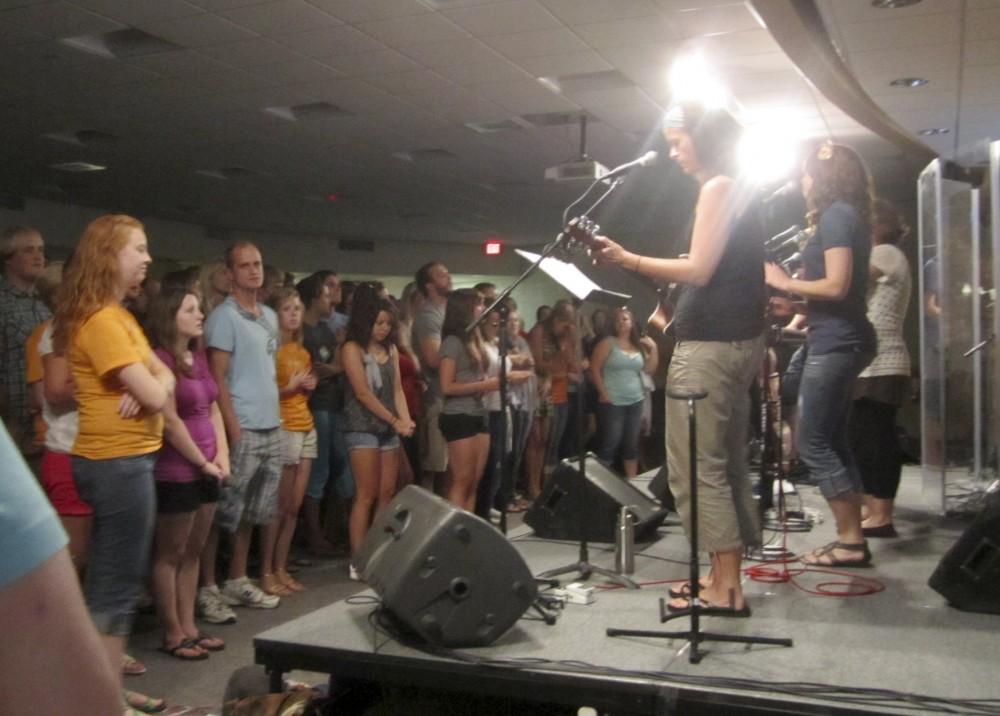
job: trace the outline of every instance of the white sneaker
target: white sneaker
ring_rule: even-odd
[[[197,596],[197,610],[202,620],[214,624],[236,624],[237,618],[234,612],[223,601],[218,585],[200,587]]]
[[[244,606],[254,608],[272,609],[280,605],[280,597],[266,594],[251,582],[247,576],[240,578],[226,581],[223,586],[221,592],[222,601],[231,606]]]
[[[363,582],[363,577],[353,564],[349,564],[349,577],[352,581]]]

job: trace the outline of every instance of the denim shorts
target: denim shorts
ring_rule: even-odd
[[[344,432],[344,438],[348,450],[361,449],[377,449],[381,451],[388,451],[396,449],[402,445],[398,435],[388,433],[380,434],[365,432]]]
[[[89,560],[84,580],[84,595],[94,623],[101,634],[126,637],[130,632],[147,567],[153,533],[155,514],[155,494],[153,474],[155,454],[96,460],[73,456],[72,469],[81,498],[94,509]]]

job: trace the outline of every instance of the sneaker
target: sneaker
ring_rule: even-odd
[[[197,611],[203,621],[215,624],[231,624],[236,623],[237,617],[231,608],[224,603],[223,598],[217,585],[213,585],[199,588],[197,598]]]
[[[265,593],[251,582],[247,576],[226,581],[223,586],[221,592],[222,601],[231,606],[242,606],[269,609],[276,608],[280,603],[280,597]]]
[[[363,577],[353,564],[349,564],[349,576],[350,580],[359,582],[363,582]]]

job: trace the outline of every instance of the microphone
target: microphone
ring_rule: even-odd
[[[788,195],[797,191],[800,189],[799,184],[797,180],[789,180],[761,200],[761,204],[767,205],[778,199]]]
[[[601,178],[603,180],[614,179],[627,173],[637,167],[646,167],[656,162],[659,153],[654,150],[650,150],[640,157],[630,162],[621,165],[611,170]]]

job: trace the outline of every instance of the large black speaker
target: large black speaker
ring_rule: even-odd
[[[663,509],[674,512],[676,512],[676,502],[669,485],[668,474],[668,467],[665,465],[654,471],[649,472],[654,473],[648,487],[648,491],[659,501]]]
[[[944,556],[929,581],[929,585],[947,599],[950,605],[961,610],[982,613],[1000,614],[1000,489],[987,496],[985,506],[967,530]]]
[[[614,542],[620,508],[631,505],[638,520],[635,526],[635,541],[650,541],[667,514],[655,501],[607,468],[593,454],[588,454],[586,460],[586,479],[581,479],[576,458],[563,460],[545,485],[541,494],[525,514],[525,521],[539,537],[550,539],[579,540],[585,523],[587,540],[597,542]]]
[[[537,597],[537,584],[523,559],[513,546],[490,524],[478,517],[455,507],[424,489],[411,485],[402,490],[373,524],[362,546],[357,565],[368,583],[379,595],[390,612],[406,626],[431,643],[450,647],[487,645],[498,638],[514,624]]]

